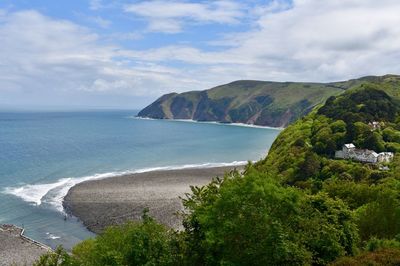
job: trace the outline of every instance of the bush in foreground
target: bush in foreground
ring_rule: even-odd
[[[80,243],[74,247],[70,255],[65,252],[62,248],[58,248],[54,253],[49,253],[42,256],[35,266],[73,266],[84,265],[88,266],[103,265],[178,265],[182,259],[177,256],[179,249],[178,235],[164,226],[156,222],[144,213],[143,222],[130,222],[120,226],[110,227],[95,238],[86,240]]]
[[[371,252],[364,252],[357,256],[353,257],[344,257],[339,259],[330,265],[333,266],[357,266],[361,265],[382,266],[396,266],[400,265],[400,249],[390,248],[384,248],[386,249],[381,249]]]
[[[103,233],[94,239],[90,239],[82,242],[75,247],[72,252],[72,257],[75,264],[82,265],[176,265],[176,259],[173,252],[176,243],[175,233],[169,230],[164,226],[155,222],[156,221],[144,214],[142,223],[134,222],[130,222],[124,225],[116,227],[110,227]]]
[[[201,188],[193,188],[193,193],[183,202],[187,209],[191,211],[184,221],[188,256],[194,265],[323,265],[341,256],[354,254],[358,239],[356,227],[352,215],[343,202],[331,199],[325,194],[309,195],[298,189],[281,185],[273,179],[249,167],[246,174],[242,176],[236,173],[223,179],[217,179],[205,187]]]

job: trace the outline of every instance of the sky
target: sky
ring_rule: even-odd
[[[235,1],[231,0],[211,1],[165,0],[146,1],[124,0],[0,0],[0,108],[32,109],[61,108],[71,109],[92,108],[140,109],[165,93],[207,89],[219,85],[242,79],[281,81],[303,81],[324,82],[344,80],[369,75],[400,74],[400,0],[265,0]]]

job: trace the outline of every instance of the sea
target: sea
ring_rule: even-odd
[[[85,228],[79,220],[66,214],[62,206],[62,201],[69,188],[83,181],[110,177],[131,173],[159,170],[238,165],[265,157],[272,143],[280,132],[280,129],[232,124],[207,123],[188,121],[142,119],[136,118],[137,110],[92,110],[90,111],[48,111],[44,112],[22,111],[0,111],[0,224],[13,224],[23,227],[27,236],[54,248],[60,244],[69,249],[79,241],[96,236]]]

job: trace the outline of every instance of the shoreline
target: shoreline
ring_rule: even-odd
[[[95,233],[100,233],[107,226],[120,224],[130,220],[140,220],[144,209],[149,208],[149,215],[159,222],[174,229],[178,230],[182,228],[181,219],[176,213],[184,209],[180,197],[184,197],[185,193],[191,192],[190,186],[200,186],[208,184],[215,176],[221,176],[234,169],[242,170],[245,165],[240,165],[216,167],[195,168],[168,170],[160,170],[138,173],[134,173],[94,180],[85,181],[70,188],[63,201],[63,207],[67,213],[76,217],[81,221],[87,229]]]
[[[154,120],[167,121],[176,122],[197,123],[207,124],[222,125],[230,126],[245,127],[254,128],[267,129],[278,130],[280,131],[286,129],[283,127],[276,127],[257,125],[253,124],[239,123],[228,122],[210,121],[201,121],[190,119],[175,119],[165,118],[159,119],[147,117],[135,116],[130,116],[127,118],[142,120]]]
[[[83,182],[95,180],[99,180],[116,177],[128,175],[158,171],[180,170],[191,169],[197,169],[221,167],[234,167],[248,164],[247,161],[232,161],[234,162],[222,163],[205,163],[193,164],[175,165],[151,167],[115,172],[96,173],[91,175],[78,177],[66,177],[58,179],[51,183],[37,184],[24,184],[23,186],[13,187],[5,187],[2,192],[16,196],[26,201],[34,204],[38,206],[42,204],[42,198],[55,188],[59,191],[52,196],[53,197],[47,199],[47,203],[49,204],[61,213],[65,213],[63,205],[63,200],[71,188]]]

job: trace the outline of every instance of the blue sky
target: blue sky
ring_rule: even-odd
[[[374,1],[370,0],[304,0],[236,1],[232,0],[210,1],[160,0],[152,1],[58,0],[2,0],[0,4],[0,72],[0,108],[135,108],[141,108],[164,93],[206,89],[218,85],[240,79],[249,79],[283,81],[336,81],[368,75],[379,75],[389,73],[400,73],[400,2],[393,0]]]

